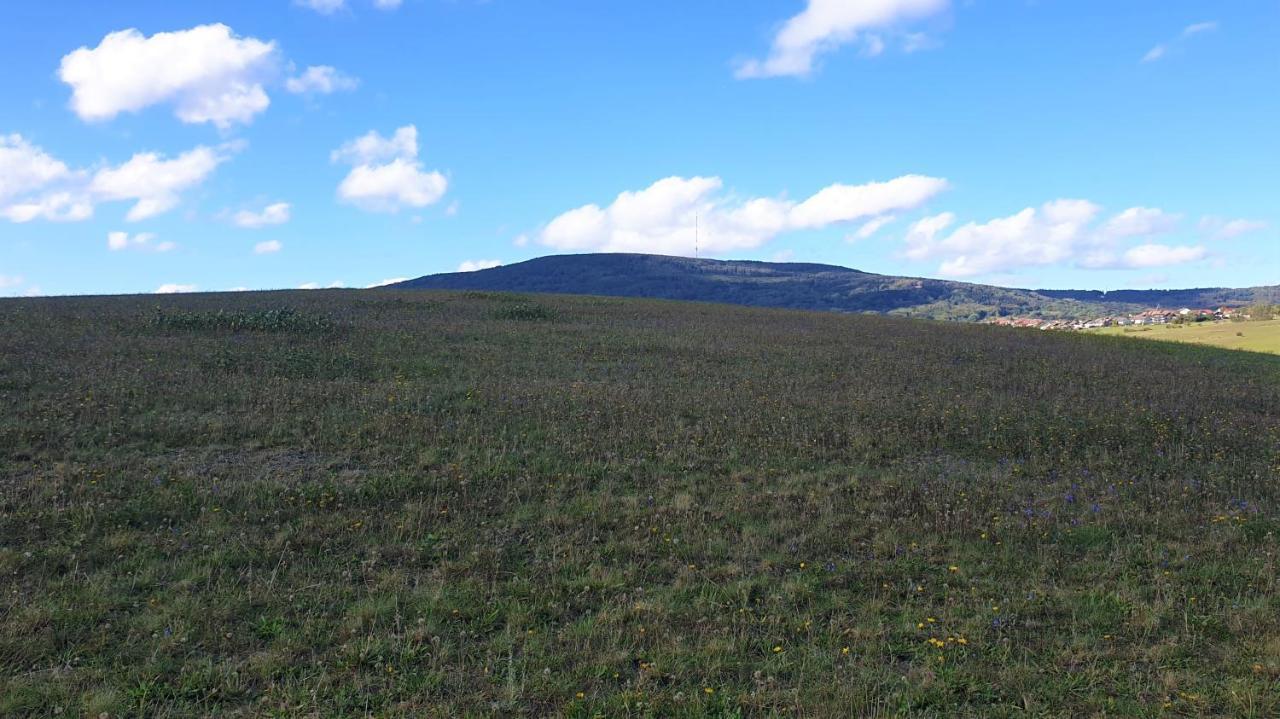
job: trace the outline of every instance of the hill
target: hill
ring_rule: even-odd
[[[1280,712],[1280,359],[1185,345],[899,319],[629,299],[472,292],[333,291],[0,300],[0,571],[0,717],[35,716],[948,716],[1277,716]]]
[[[715,260],[640,254],[585,254],[549,256],[480,271],[429,275],[397,284],[401,288],[503,291],[659,298],[716,302],[754,306],[845,312],[869,312],[935,319],[979,320],[1008,315],[1071,319],[1134,311],[1163,303],[1197,307],[1244,304],[1270,297],[1280,298],[1280,287],[1235,290],[1125,291],[1117,293],[1025,290],[933,279],[887,276],[823,264]]]

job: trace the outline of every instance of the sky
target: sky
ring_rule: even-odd
[[[51,0],[0,5],[0,295],[45,295],[368,286],[431,273],[474,270],[550,254],[614,251],[836,264],[873,272],[1026,287],[1100,289],[1280,285],[1280,1],[1212,3],[1177,0],[745,0],[733,3],[681,0],[222,0],[215,2]]]

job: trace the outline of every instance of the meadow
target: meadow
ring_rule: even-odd
[[[1095,335],[650,300],[419,291],[330,291],[2,300],[0,317],[0,717],[374,716],[767,717],[1280,716],[1280,357]]]
[[[1261,320],[1249,322],[1222,321],[1194,323],[1102,328],[1090,331],[1095,333],[1156,340],[1200,344],[1232,349],[1280,354],[1280,320]]]

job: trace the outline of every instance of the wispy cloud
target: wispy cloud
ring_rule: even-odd
[[[740,79],[788,76],[808,76],[813,72],[818,56],[850,43],[861,43],[863,56],[873,57],[882,53],[886,46],[885,36],[891,36],[907,23],[921,20],[945,11],[949,6],[949,0],[862,0],[855,2],[844,0],[809,0],[805,10],[785,21],[774,37],[767,58],[747,60],[738,64],[735,75]],[[930,42],[923,33],[900,33],[904,51],[911,52],[928,47]]]
[[[1157,61],[1167,56],[1169,52],[1179,47],[1193,36],[1219,29],[1217,21],[1207,21],[1192,24],[1185,27],[1178,36],[1171,40],[1154,46],[1142,57],[1141,62],[1146,63]]]

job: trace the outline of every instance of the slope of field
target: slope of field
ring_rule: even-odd
[[[1107,314],[1121,314],[1157,306],[1216,307],[1226,303],[1234,306],[1260,302],[1280,302],[1280,287],[1102,292],[1067,290],[1028,290],[933,279],[879,275],[833,265],[716,260],[626,253],[601,253],[549,256],[475,272],[430,275],[399,283],[402,288],[531,292],[640,297],[718,302],[753,306],[863,313],[870,312],[934,319],[978,321],[993,316],[1017,315],[1059,319],[1092,318]]]
[[[375,290],[0,301],[0,587],[0,716],[873,716],[1277,716],[1280,705],[1280,361],[1264,355],[1064,333],[646,300]]]
[[[1227,321],[1161,325],[1138,327],[1109,327],[1089,331],[1100,334],[1207,345],[1232,349],[1280,354],[1280,319],[1251,322],[1233,322]]]

